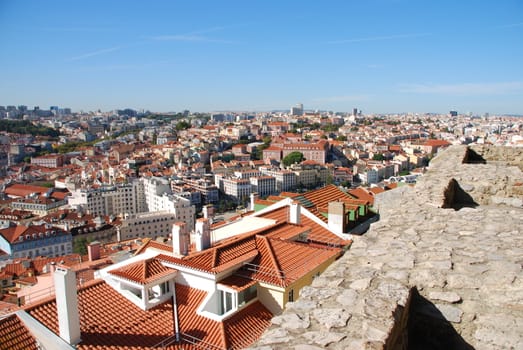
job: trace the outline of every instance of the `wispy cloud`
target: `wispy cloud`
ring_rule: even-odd
[[[39,27],[39,30],[47,31],[52,32],[102,32],[113,31],[114,29],[115,28],[103,27],[92,27],[88,26],[86,27]]]
[[[124,47],[120,46],[115,46],[113,47],[107,48],[89,52],[76,56],[70,58],[66,61],[76,61],[81,60],[92,57],[101,55],[120,50]]]
[[[347,95],[335,96],[325,97],[315,98],[311,100],[314,103],[321,103],[340,102],[345,102],[364,101],[369,100],[370,96],[368,95],[363,94],[359,94],[357,95]]]
[[[511,23],[498,26],[496,27],[499,28],[511,28],[516,27],[523,26],[523,22],[519,22],[517,23]]]
[[[97,66],[89,66],[79,67],[77,71],[88,72],[105,72],[125,70],[131,70],[135,71],[137,70],[157,67],[162,66],[169,66],[174,64],[174,62],[168,61],[156,61],[150,62],[128,64],[101,65]]]
[[[200,35],[188,34],[180,34],[178,35],[162,35],[151,37],[152,40],[159,41],[173,41],[196,42],[203,42],[224,43],[234,43],[231,41],[219,39],[214,39]]]
[[[233,43],[233,41],[226,40],[213,38],[207,36],[201,35],[204,34],[219,31],[224,29],[227,27],[220,26],[204,29],[190,32],[181,34],[176,34],[158,35],[149,37],[149,39],[157,41],[174,41],[197,42],[201,42],[224,43]]]
[[[394,40],[399,39],[414,38],[430,36],[432,33],[413,33],[409,34],[403,34],[384,36],[378,36],[368,37],[356,38],[337,40],[327,42],[330,44],[338,44],[353,43],[364,42],[375,41]]]
[[[505,82],[483,83],[471,83],[449,84],[399,84],[399,92],[407,93],[428,94],[479,95],[496,95],[523,92],[523,82],[515,81],[517,82]]]

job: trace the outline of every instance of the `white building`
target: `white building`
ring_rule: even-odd
[[[117,215],[121,216],[125,214],[133,214],[139,212],[139,209],[144,209],[139,205],[142,201],[138,201],[139,197],[138,193],[140,189],[139,183],[135,182],[132,184],[127,184],[111,186],[103,186],[99,188],[91,189],[79,189],[71,192],[71,196],[68,199],[68,204],[72,207],[78,210],[84,210],[89,214],[94,216],[107,215]]]
[[[117,240],[120,241],[136,238],[150,238],[155,239],[158,237],[168,237],[171,233],[173,224],[178,221],[176,216],[174,213],[166,211],[158,211],[154,212],[133,214],[124,218],[121,225],[116,227],[117,235]]]
[[[271,176],[276,179],[276,191],[278,192],[287,191],[291,191],[295,189],[297,184],[296,178],[296,174],[292,171],[276,169],[264,167],[260,167],[260,170],[263,175]]]

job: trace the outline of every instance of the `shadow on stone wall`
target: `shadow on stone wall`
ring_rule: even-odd
[[[452,325],[435,306],[434,304],[419,294],[416,288],[411,289],[411,302],[407,327],[408,331],[408,345],[406,349],[411,350],[417,349],[432,350],[445,350],[449,349],[464,350],[475,349],[459,335]]]
[[[471,345],[466,342],[457,332],[452,325],[437,308],[434,304],[419,294],[418,289],[414,287],[410,290],[408,299],[405,306],[398,305],[395,311],[393,312],[395,323],[386,341],[384,348],[390,350],[468,350],[474,349]]]
[[[464,164],[486,164],[487,162],[482,156],[473,150],[469,147],[467,147],[464,158],[462,162]]]
[[[465,207],[472,208],[476,208],[479,204],[475,202],[473,198],[469,194],[463,190],[459,184],[455,179],[451,179],[448,184],[444,191],[444,199],[443,203],[442,208],[451,208],[455,210],[459,210]]]

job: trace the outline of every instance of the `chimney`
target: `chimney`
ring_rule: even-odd
[[[88,251],[88,257],[90,262],[100,259],[100,254],[101,246],[100,242],[96,241],[92,241],[87,247]]]
[[[301,208],[300,204],[296,202],[292,202],[290,205],[289,210],[289,222],[293,224],[299,225],[301,222],[300,218],[301,212]]]
[[[214,214],[214,207],[211,205],[205,205],[202,209],[203,217],[207,219],[209,219],[213,218]]]
[[[250,210],[254,211],[255,209],[255,202],[259,197],[258,193],[256,192],[254,192],[250,194]]]
[[[338,234],[344,233],[344,230],[346,226],[345,206],[344,202],[337,201],[333,202],[328,202],[328,226],[331,231]]]
[[[206,249],[211,246],[210,237],[210,228],[209,219],[201,218],[196,221],[195,230],[196,231],[195,236],[195,241],[196,251],[201,251]]]
[[[76,284],[76,273],[72,270],[66,268],[62,266],[57,266],[53,275],[56,298],[59,332],[60,337],[71,345],[78,344],[81,340],[79,312],[78,309],[78,300]]]
[[[173,253],[176,255],[187,255],[188,253],[189,243],[190,239],[187,231],[185,222],[177,222],[173,224],[172,233]]]

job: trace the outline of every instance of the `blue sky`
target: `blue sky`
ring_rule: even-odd
[[[156,111],[272,110],[288,108],[297,103],[303,103],[306,109],[349,111],[355,106],[365,113],[423,112],[447,112],[453,108],[461,112],[523,114],[523,0],[448,0],[284,1],[154,1],[53,1],[0,0],[0,105],[39,105],[42,109],[54,105],[81,110],[107,110],[126,107]]]

